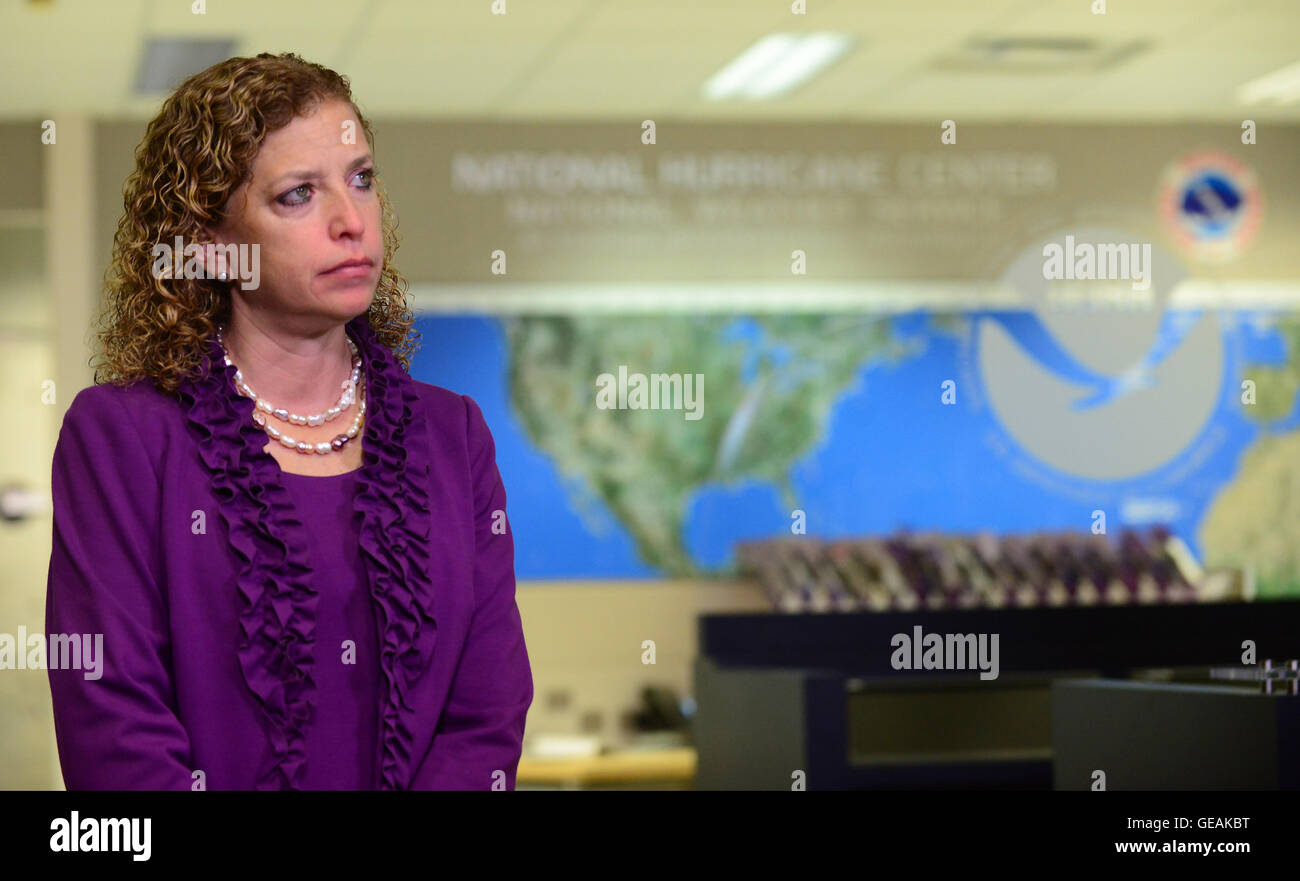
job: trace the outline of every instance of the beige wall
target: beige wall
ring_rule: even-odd
[[[0,407],[8,429],[0,437],[0,487],[34,491],[47,500],[50,481],[49,466],[60,407],[57,383],[53,405],[43,393],[57,373],[53,343],[53,320],[46,262],[47,234],[43,170],[47,156],[40,142],[39,120],[28,125],[0,125],[0,154],[6,158],[6,173],[0,176],[0,350]],[[56,766],[48,685],[45,670],[0,669],[0,788],[45,789],[54,785]],[[44,632],[44,597],[51,538],[51,522],[47,509],[20,521],[0,521],[0,632],[16,637],[21,626],[29,633]]]
[[[816,280],[993,278],[1007,259],[1048,231],[1072,223],[1112,224],[1169,249],[1175,248],[1158,210],[1162,175],[1175,160],[1204,150],[1222,153],[1254,170],[1264,195],[1264,219],[1245,257],[1225,267],[1203,267],[1216,277],[1293,279],[1300,274],[1300,176],[1295,175],[1300,126],[1265,125],[1255,145],[1243,145],[1235,125],[968,125],[956,146],[941,147],[936,126],[905,124],[732,125],[662,122],[657,146],[641,146],[637,127],[615,123],[541,124],[372,120],[376,131],[375,153],[381,177],[400,217],[397,266],[413,284],[537,282],[625,282],[790,281],[790,251],[796,247],[810,254],[809,277]],[[855,193],[827,189],[788,193],[758,184],[712,191],[659,181],[659,161],[688,155],[706,160],[732,153],[784,154],[789,151],[809,162],[824,154],[839,159],[867,156],[879,159],[879,174]],[[452,185],[452,158],[458,154],[483,158],[520,153],[536,159],[552,152],[589,158],[616,157],[640,169],[647,188],[640,194],[615,190],[550,193],[526,186],[483,193]],[[146,125],[134,121],[99,124],[97,237],[105,259],[121,204],[121,188]],[[614,203],[671,208],[671,222],[630,219],[584,222],[566,209],[607,209]],[[964,176],[962,160],[1016,163],[1017,175]],[[506,208],[514,200],[561,213],[549,221],[522,222]],[[508,279],[491,275],[489,257],[496,247],[508,252]],[[710,211],[743,204],[742,222],[716,220]]]
[[[591,734],[613,747],[625,742],[630,733],[625,726],[626,715],[640,706],[640,689],[648,684],[671,688],[682,698],[693,694],[693,666],[697,651],[697,615],[710,612],[760,611],[770,607],[754,583],[671,581],[594,581],[582,583],[554,582],[521,582],[516,590],[533,674],[535,695],[526,730],[526,740],[541,734]],[[643,664],[643,641],[654,642],[655,664]]]

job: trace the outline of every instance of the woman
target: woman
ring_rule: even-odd
[[[224,61],[182,83],[149,126],[127,185],[107,288],[95,385],[78,393],[65,417],[53,461],[54,537],[47,596],[48,633],[103,634],[103,674],[93,681],[74,669],[50,669],[57,742],[68,789],[513,789],[533,685],[515,595],[513,548],[492,436],[474,400],[408,376],[413,333],[404,280],[391,265],[397,237],[374,173],[371,127],[354,106],[347,78],[290,54]]]

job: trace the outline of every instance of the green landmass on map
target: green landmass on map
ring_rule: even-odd
[[[1260,438],[1245,451],[1236,477],[1218,493],[1203,519],[1199,534],[1206,566],[1244,569],[1253,573],[1257,594],[1261,598],[1300,594],[1300,431],[1270,432],[1268,426],[1292,413],[1300,383],[1300,318],[1278,319],[1275,327],[1288,346],[1288,359],[1282,366],[1248,365],[1242,378],[1255,382],[1255,404],[1243,403],[1243,414],[1261,427]]]
[[[602,315],[516,316],[505,321],[511,403],[527,437],[554,461],[563,475],[599,500],[631,535],[642,560],[672,577],[702,574],[684,544],[683,528],[691,496],[707,485],[733,485],[752,480],[775,484],[789,510],[799,507],[789,478],[792,465],[822,442],[833,406],[856,381],[862,367],[875,359],[898,359],[914,353],[917,345],[893,340],[888,316],[791,314],[752,317],[761,330],[761,340],[727,338],[723,330],[737,318],[732,315]],[[689,421],[679,409],[603,409],[596,406],[596,380],[602,374],[618,375],[620,364],[630,373],[703,374],[702,418]],[[757,367],[746,382],[746,359]]]

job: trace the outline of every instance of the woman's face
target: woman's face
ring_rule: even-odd
[[[375,187],[372,158],[362,128],[349,103],[333,99],[267,136],[253,163],[251,175],[228,199],[222,224],[209,230],[217,244],[259,245],[258,287],[245,291],[229,267],[223,266],[230,276],[235,308],[276,324],[289,324],[308,331],[325,329],[365,313],[371,305],[382,266],[384,250],[381,225],[381,207]],[[370,261],[367,266],[331,271],[344,261]]]

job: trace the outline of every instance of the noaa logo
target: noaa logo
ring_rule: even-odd
[[[1166,228],[1187,256],[1206,262],[1223,262],[1234,259],[1249,243],[1257,232],[1261,217],[1262,199],[1254,173],[1242,163],[1223,153],[1205,152],[1185,157],[1172,165],[1165,171],[1160,190],[1160,211]]]
[[[1220,395],[1225,360],[1223,330],[1214,312],[1176,308],[1170,296],[1187,275],[1178,259],[1123,229],[1072,227],[1026,247],[1006,269],[1000,280],[1020,300],[1020,307],[972,314],[970,335],[963,349],[963,372],[976,383],[976,406],[986,407],[1003,436],[989,438],[998,452],[1025,465],[1021,473],[1046,474],[1056,483],[1086,484],[1143,481],[1181,458],[1204,432]]]

